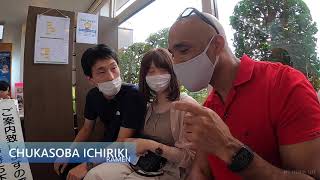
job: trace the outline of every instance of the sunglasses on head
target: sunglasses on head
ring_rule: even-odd
[[[181,13],[177,19],[178,20],[188,17],[194,14],[196,15],[202,20],[206,23],[213,27],[216,31],[218,35],[219,33],[219,32],[215,25],[206,17],[199,11],[197,9],[190,7],[188,8],[187,8]]]

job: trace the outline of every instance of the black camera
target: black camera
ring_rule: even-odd
[[[165,165],[167,163],[167,159],[151,151],[147,151],[147,153],[143,156],[140,157],[136,165],[134,165],[130,163],[130,165],[133,170],[140,175],[148,177],[160,176],[164,174],[163,173],[162,169]]]

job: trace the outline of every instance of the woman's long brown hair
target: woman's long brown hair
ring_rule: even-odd
[[[170,83],[168,87],[168,97],[167,95],[168,100],[173,101],[177,100],[180,96],[180,92],[178,83],[177,78],[174,72],[172,62],[171,54],[166,49],[162,48],[157,48],[151,50],[146,53],[142,59],[141,64],[139,76],[139,88],[140,90],[143,94],[147,102],[151,102],[155,97],[155,92],[149,88],[149,87],[146,81],[146,77],[148,73],[149,69],[153,63],[155,67],[160,68],[167,70],[171,77]]]

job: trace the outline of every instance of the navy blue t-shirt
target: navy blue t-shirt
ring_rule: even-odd
[[[130,84],[122,84],[121,88],[119,92],[113,99],[109,100],[105,98],[98,88],[94,88],[89,91],[86,98],[86,102],[85,106],[84,117],[89,120],[95,120],[99,117],[104,125],[104,141],[108,142],[112,142],[117,139],[120,127],[134,129],[138,132],[143,128],[144,124],[144,119],[146,111],[146,104],[144,100],[143,95],[139,92],[137,86]]]

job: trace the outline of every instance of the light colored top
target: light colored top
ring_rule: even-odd
[[[163,144],[170,146],[174,146],[174,142],[175,144],[172,134],[171,127],[170,114],[170,110],[167,111],[162,113],[157,113],[153,111],[152,112],[146,124],[145,123],[143,134],[149,138]]]
[[[195,156],[195,151],[192,150],[190,146],[190,142],[187,141],[184,136],[183,129],[183,121],[185,113],[185,112],[177,110],[173,108],[170,108],[170,128],[174,142],[174,146],[165,146],[164,145],[163,150],[167,156],[163,156],[171,162],[169,163],[174,165],[172,166],[179,168],[181,171],[182,176],[184,176],[185,172],[189,172],[191,168],[191,166]],[[193,98],[189,96],[185,93],[181,93],[180,97],[180,101],[184,101],[199,104]],[[146,116],[145,126],[147,125],[151,115],[152,115],[152,109],[150,104],[148,108]]]

